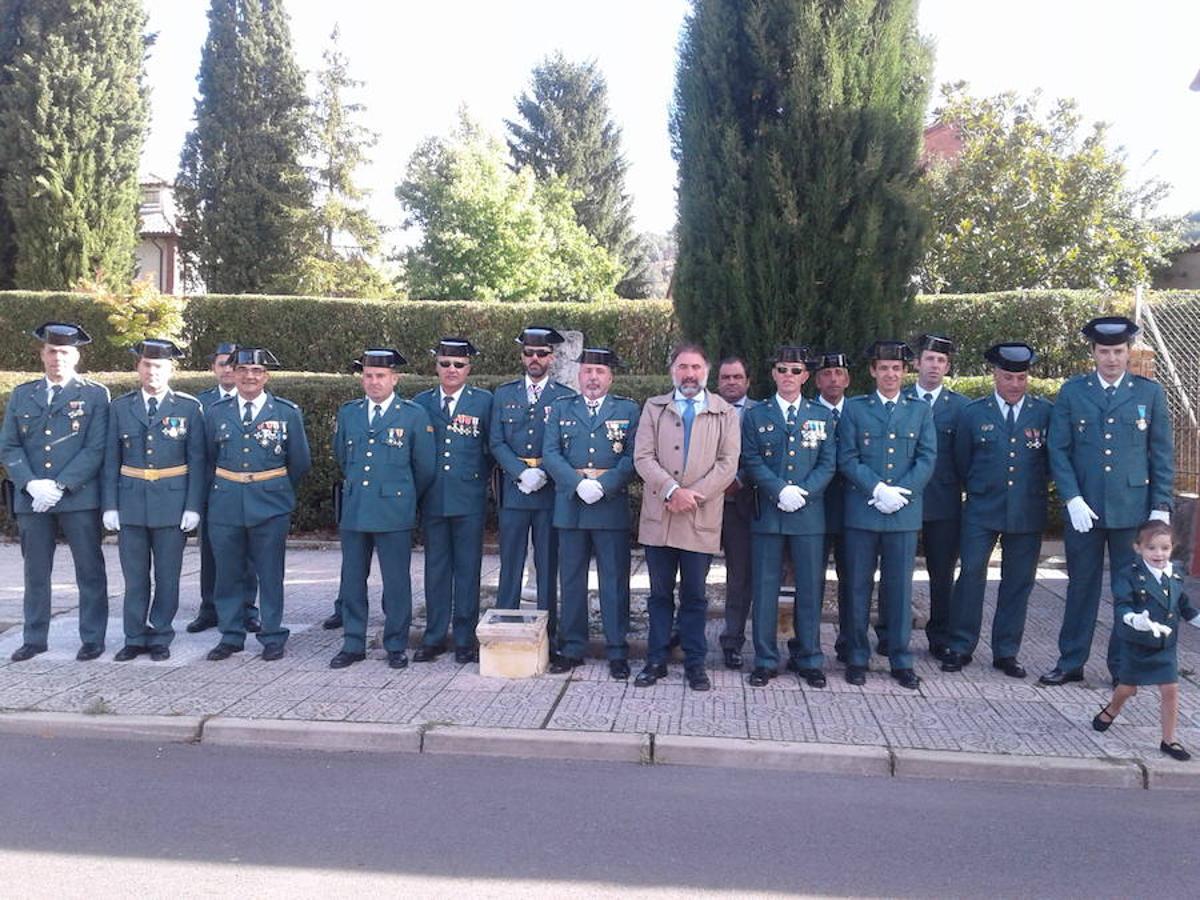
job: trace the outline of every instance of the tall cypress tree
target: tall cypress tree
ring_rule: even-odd
[[[100,3],[71,0],[0,0],[0,288],[63,290],[73,288],[81,279],[98,277],[116,288],[133,277],[139,202],[138,166],[148,120],[148,96],[145,82],[146,18],[140,0],[110,0]]]
[[[516,169],[530,167],[540,181],[559,176],[578,196],[574,204],[578,221],[597,242],[621,262],[625,270],[616,290],[619,296],[642,297],[649,286],[648,259],[633,224],[632,201],[624,189],[628,164],[621,149],[621,131],[610,116],[606,81],[594,61],[578,63],[569,61],[558,51],[533,70],[530,89],[517,99],[518,121],[505,121],[510,134],[508,144]]]
[[[301,285],[304,262],[316,246],[311,184],[302,163],[307,107],[302,73],[295,61],[287,17],[281,0],[210,0],[208,36],[202,52],[195,126],[185,140],[176,187],[181,214],[181,247],[187,268],[201,278],[209,291],[231,293],[293,293]]]
[[[901,336],[914,294],[912,274],[920,258],[925,225],[919,194],[918,157],[932,56],[915,29],[917,0],[695,0],[680,45],[672,136],[678,166],[679,248],[673,296],[683,330],[718,354],[746,354],[760,379],[773,346],[790,339],[857,355],[873,338]]]

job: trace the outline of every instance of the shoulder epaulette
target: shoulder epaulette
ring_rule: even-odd
[[[524,380],[519,378],[509,381],[505,382],[499,385],[497,389],[507,387],[520,385],[519,384]]]
[[[139,393],[139,389],[135,389],[127,392],[114,398],[113,402],[117,402],[125,399],[135,397]]]
[[[294,402],[276,395],[271,395],[273,399],[281,404],[294,410],[299,411],[299,406]]]
[[[230,395],[219,397],[213,405],[218,406],[228,403],[232,403],[235,395]]]
[[[172,389],[172,393],[175,397],[193,401],[199,405],[200,401],[198,397],[189,393]]]

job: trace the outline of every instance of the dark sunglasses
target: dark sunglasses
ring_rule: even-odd
[[[537,357],[538,359],[549,357],[553,352],[549,350],[535,349],[523,349],[522,355],[527,358]]]
[[[442,368],[448,368],[452,367],[456,369],[461,369],[466,367],[468,363],[456,361],[442,360],[438,360],[437,365]]]
[[[782,375],[785,374],[799,375],[804,373],[807,370],[803,367],[775,366],[775,372]]]

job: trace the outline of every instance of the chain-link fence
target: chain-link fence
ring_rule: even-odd
[[[1193,296],[1152,303],[1139,303],[1137,309],[1145,343],[1154,350],[1154,376],[1164,387],[1173,422],[1176,451],[1176,487],[1180,491],[1200,494],[1200,298]]]

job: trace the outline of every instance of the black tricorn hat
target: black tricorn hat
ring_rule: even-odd
[[[1003,370],[1011,372],[1027,372],[1039,358],[1033,348],[1023,342],[1006,342],[993,345],[985,351],[984,356],[986,361]]]
[[[547,347],[565,342],[563,336],[553,328],[545,326],[527,326],[515,340],[516,343],[526,346]]]
[[[1088,338],[1091,342],[1103,345],[1114,345],[1131,342],[1141,332],[1139,326],[1131,320],[1122,316],[1106,316],[1092,319],[1081,330],[1082,334]]]
[[[827,352],[815,357],[812,362],[812,366],[814,370],[833,368],[844,368],[848,369],[850,366],[847,356],[841,352]]]
[[[912,350],[906,342],[897,340],[877,340],[867,347],[864,353],[865,358],[873,361],[884,360],[897,360],[906,362],[912,359],[913,355]]]
[[[43,343],[58,346],[81,346],[91,343],[92,339],[82,327],[74,323],[46,322],[34,329],[31,334]]]
[[[229,363],[234,366],[245,365],[256,365],[271,369],[276,369],[282,367],[275,356],[267,348],[251,347],[237,347],[233,352]]]
[[[390,348],[367,348],[360,358],[353,361],[351,367],[353,372],[360,372],[366,367],[390,368],[395,369],[406,365],[407,361],[397,350]]]
[[[612,349],[601,347],[590,347],[583,349],[577,362],[582,365],[604,365],[614,369],[623,365],[617,354]]]
[[[918,354],[925,351],[931,351],[948,355],[953,355],[957,349],[954,341],[947,337],[935,334],[924,333],[917,338],[915,350]]]
[[[130,348],[130,352],[141,358],[152,359],[176,359],[185,357],[185,353],[170,340],[164,339],[147,338],[136,343]]]
[[[217,356],[232,354],[237,348],[236,343],[224,341],[218,343],[214,351],[208,358],[210,363],[215,360]]]
[[[438,346],[429,352],[435,356],[460,357],[470,357],[480,353],[469,340],[459,337],[444,337],[439,340]]]
[[[808,346],[794,344],[779,346],[776,350],[773,361],[779,363],[803,363],[808,367],[811,350]]]

